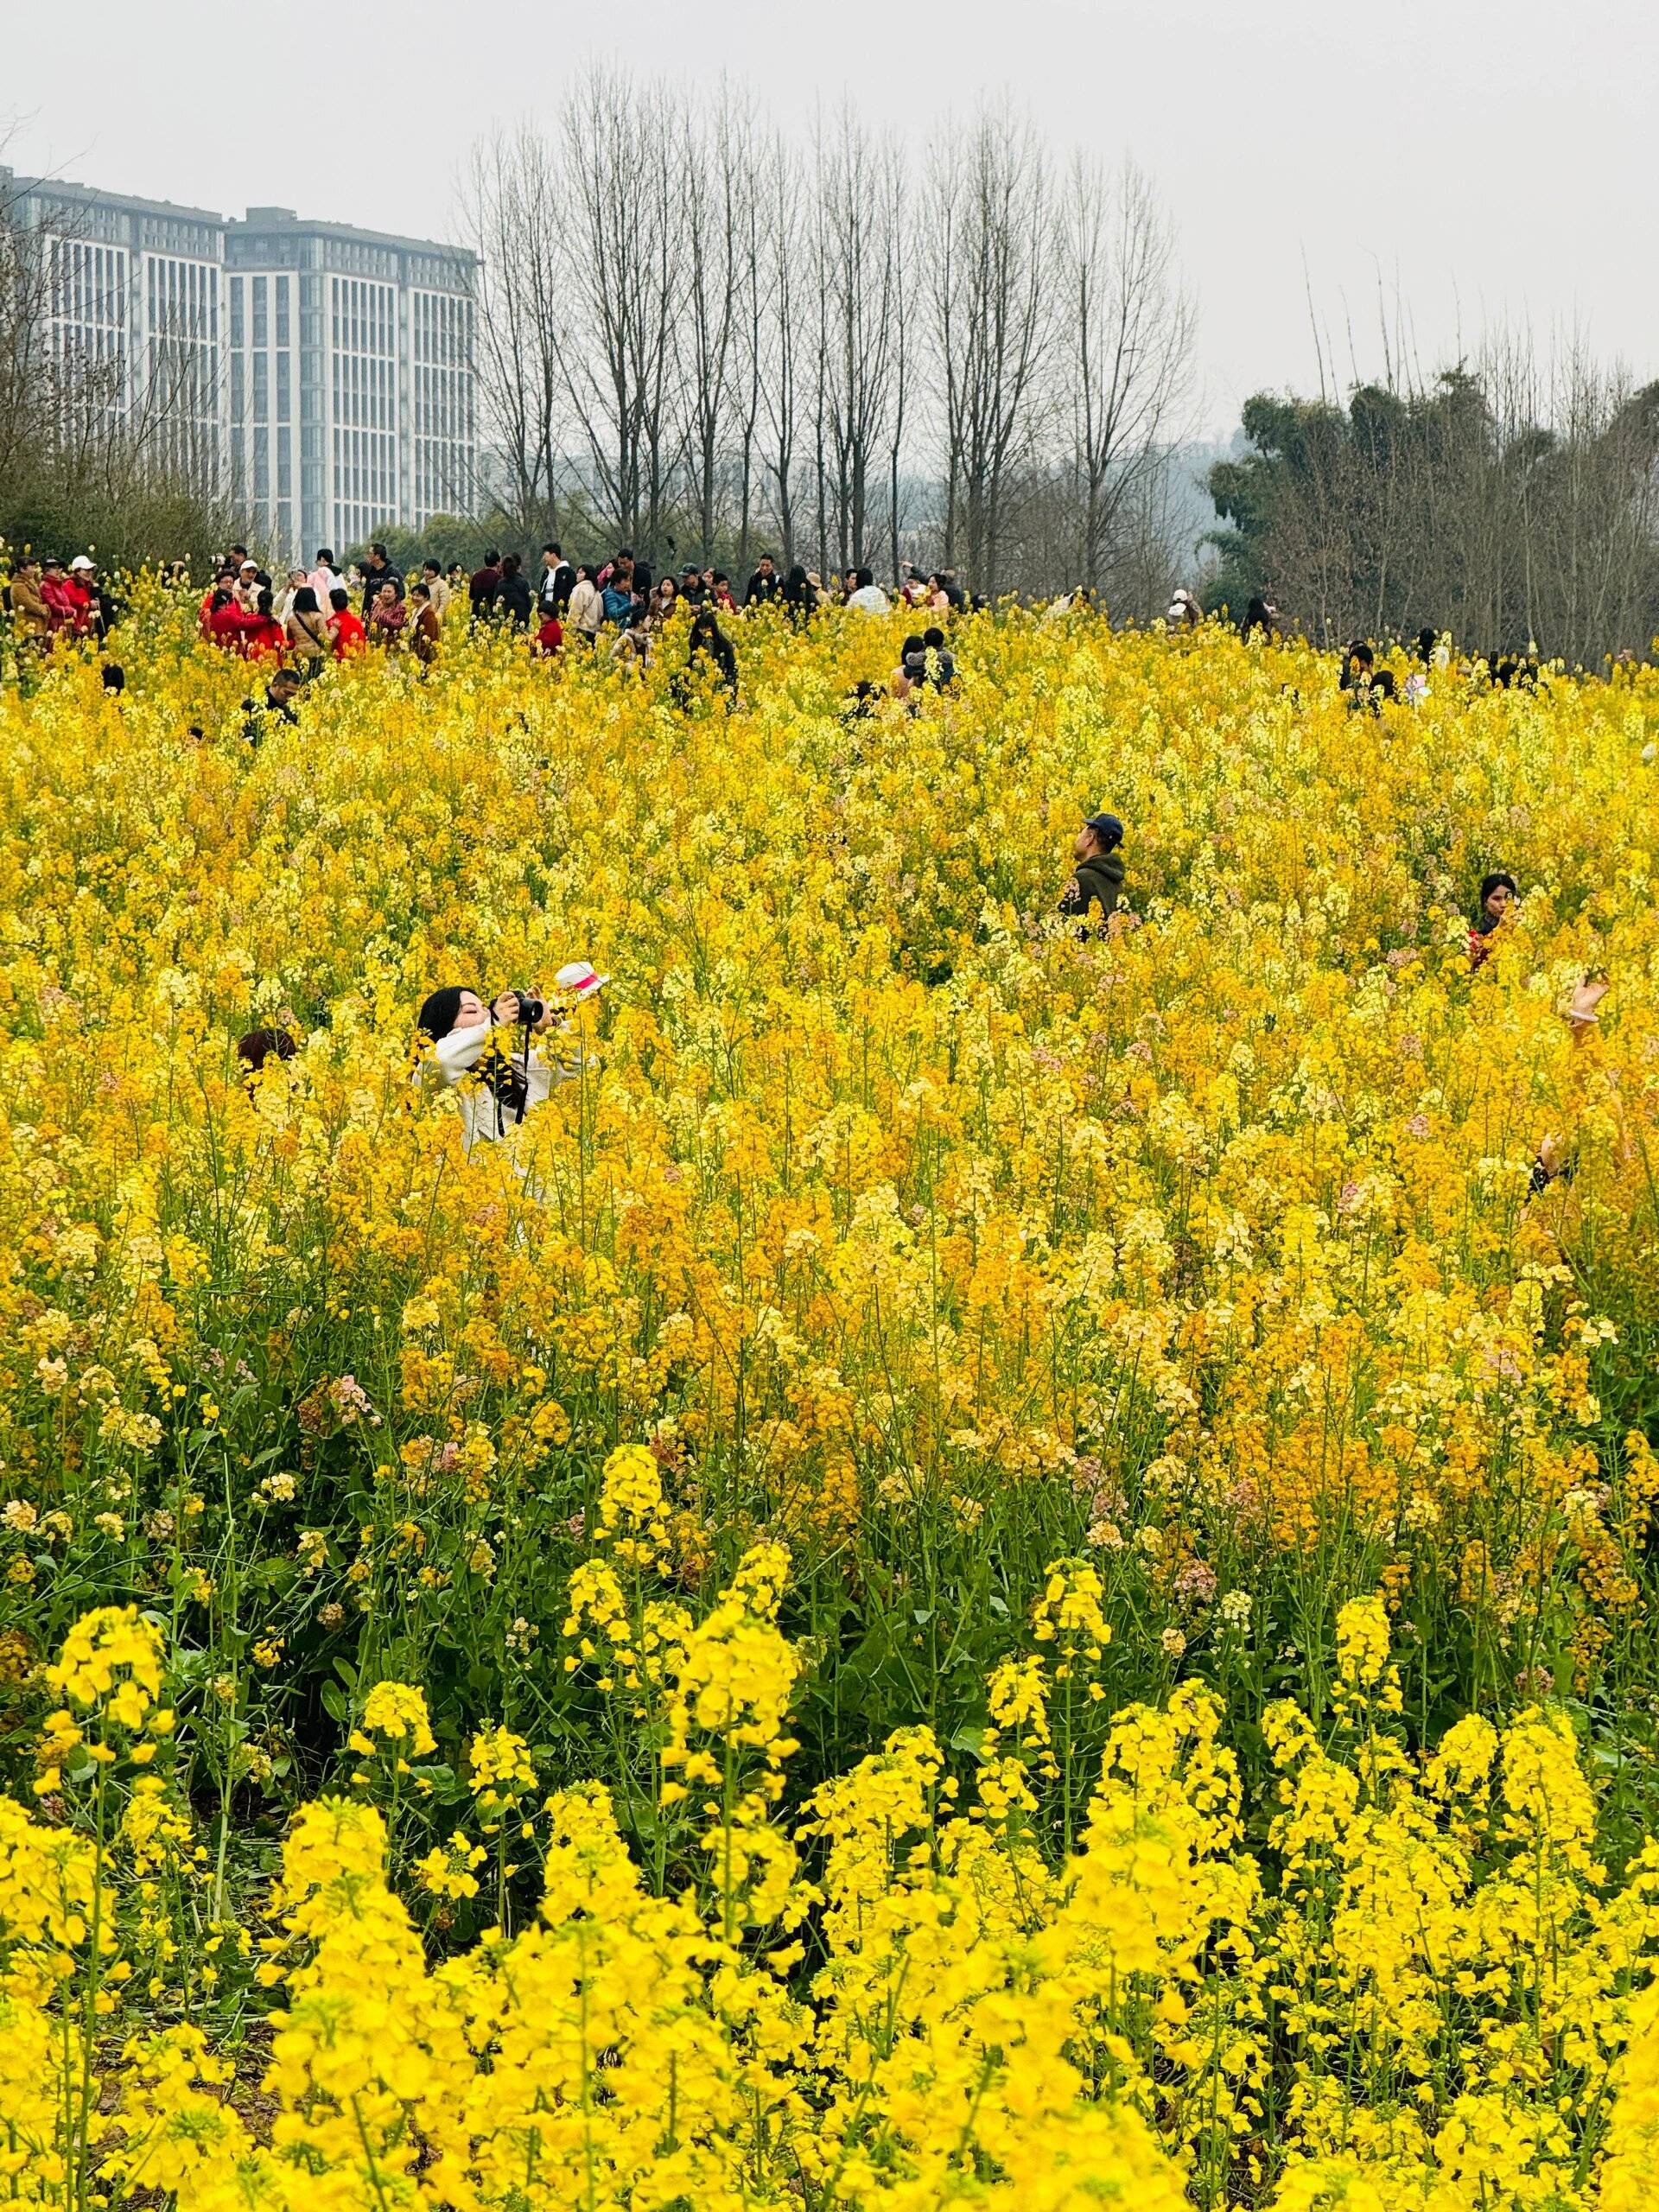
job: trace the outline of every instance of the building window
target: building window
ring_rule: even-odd
[[[336,531],[345,543],[357,543],[374,527],[398,515],[396,294],[393,286],[348,276],[331,276],[328,319],[332,339],[329,363],[329,385],[334,434]]]

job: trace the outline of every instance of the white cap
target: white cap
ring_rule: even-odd
[[[85,554],[74,556],[69,564],[72,570],[92,570],[96,564]]]
[[[556,986],[580,1001],[593,995],[611,980],[608,976],[598,974],[589,962],[579,961],[567,964],[560,969],[554,979]]]

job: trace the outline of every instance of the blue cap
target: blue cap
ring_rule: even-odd
[[[1084,818],[1084,826],[1095,831],[1109,848],[1122,842],[1124,836],[1124,826],[1119,818],[1110,813],[1096,813]]]

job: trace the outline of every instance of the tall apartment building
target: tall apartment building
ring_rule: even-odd
[[[344,550],[389,518],[418,528],[435,512],[468,513],[474,502],[477,432],[473,368],[475,257],[460,249],[302,219],[288,209],[255,208],[225,228],[230,488],[274,547]]]
[[[159,449],[226,495],[272,558],[308,557],[321,543],[342,551],[387,521],[419,528],[435,512],[470,512],[475,499],[477,435],[474,343],[477,262],[465,249],[302,219],[288,209],[251,208],[243,219],[51,181],[18,179],[0,168],[0,206],[41,243],[43,339],[62,394],[78,391],[154,435]]]
[[[114,411],[134,432],[144,431],[170,462],[213,482],[221,480],[226,428],[220,392],[221,291],[225,245],[224,219],[209,211],[102,193],[73,183],[21,180],[0,167],[0,200],[10,222],[39,237],[42,255],[38,296],[41,331],[54,389],[67,405],[78,399]]]

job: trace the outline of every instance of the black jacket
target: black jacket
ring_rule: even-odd
[[[365,566],[362,610],[363,617],[366,620],[379,588],[387,582],[394,586],[396,598],[401,602],[405,597],[404,580],[402,574],[389,563],[378,571]]]
[[[746,589],[744,605],[770,604],[780,597],[783,588],[783,580],[775,570],[770,575],[766,575],[758,570],[750,577]]]
[[[561,557],[553,568],[543,569],[537,586],[537,597],[543,619],[550,614],[563,620],[575,587],[575,573],[573,564]]]
[[[528,627],[532,609],[532,595],[529,580],[520,573],[510,575],[504,575],[495,604],[496,612],[517,627]]]
[[[718,638],[696,639],[692,645],[688,656],[688,673],[695,671],[702,665],[712,664],[716,671],[732,703],[735,705],[738,693],[738,668],[734,650],[729,639],[721,633]]]
[[[290,702],[280,702],[273,696],[268,685],[264,701],[245,698],[243,703],[243,738],[249,746],[257,749],[271,729],[281,724],[299,728],[299,718]]]
[[[1098,904],[1103,917],[1111,915],[1120,903],[1126,874],[1121,853],[1115,849],[1103,854],[1095,854],[1081,863],[1065,887],[1059,904],[1059,913],[1069,918],[1087,918],[1092,905]]]

